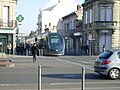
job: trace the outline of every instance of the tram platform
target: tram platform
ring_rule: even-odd
[[[13,63],[11,58],[9,57],[10,56],[4,53],[0,53],[0,67],[14,67],[14,63]]]

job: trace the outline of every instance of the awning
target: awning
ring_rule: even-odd
[[[16,30],[12,29],[0,29],[0,33],[16,33]]]

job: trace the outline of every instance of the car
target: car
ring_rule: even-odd
[[[94,65],[94,72],[96,72],[102,75],[108,76],[109,78],[114,79],[119,79],[120,77],[120,49],[115,49],[117,50],[113,49],[115,50],[107,50],[99,55],[96,59]]]

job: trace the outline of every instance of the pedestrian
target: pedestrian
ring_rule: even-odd
[[[34,43],[31,48],[31,50],[33,58],[33,62],[36,62],[37,50],[38,49],[36,43]]]
[[[106,48],[104,44],[102,47],[102,52],[105,52],[106,50]]]
[[[7,46],[7,53],[10,54],[11,52],[11,50],[12,46],[10,42],[9,42]]]

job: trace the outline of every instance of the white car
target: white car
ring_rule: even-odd
[[[99,55],[96,59],[94,66],[94,71],[100,74],[105,75],[111,78],[112,79],[118,79],[120,76],[120,50],[106,50],[106,51]]]

